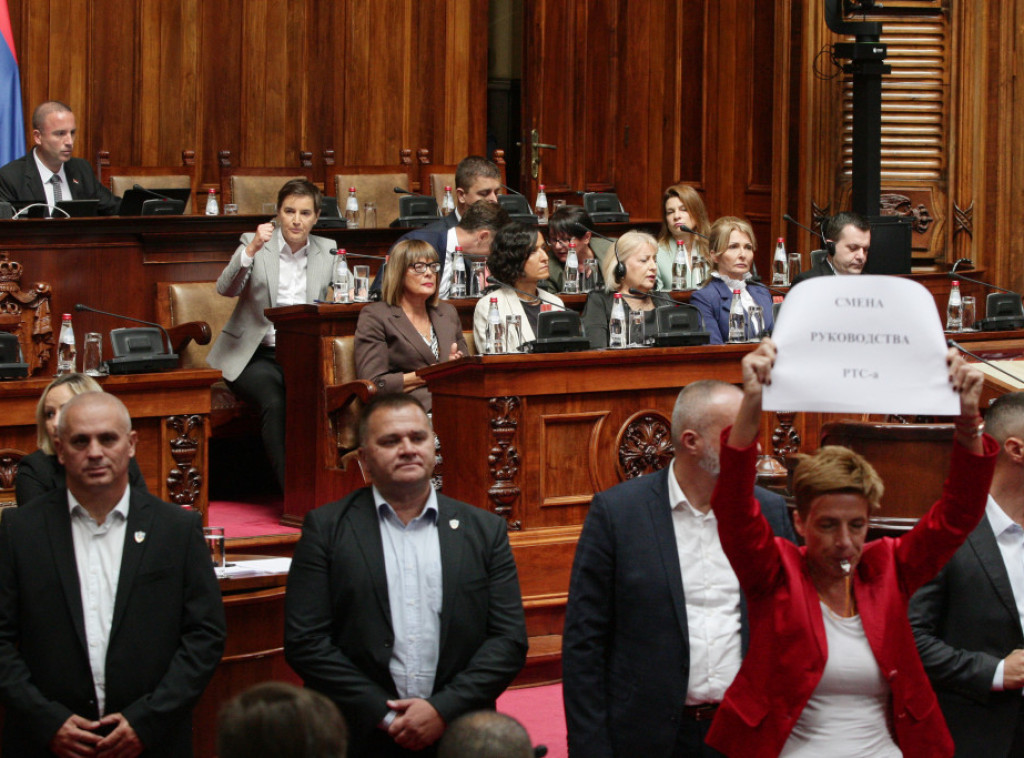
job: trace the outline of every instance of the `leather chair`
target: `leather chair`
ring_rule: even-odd
[[[361,467],[352,464],[358,463],[358,421],[363,405],[378,393],[377,386],[372,382],[356,378],[353,336],[333,337],[331,345],[332,360],[329,366],[333,373],[325,383],[325,405],[327,409],[327,418],[337,450],[336,468],[352,476],[353,488],[368,482]]]
[[[159,166],[111,166],[110,161],[110,151],[102,150],[97,153],[96,170],[98,179],[116,195],[121,196],[136,183],[148,189],[177,188],[191,188],[191,194],[184,211],[185,215],[194,213],[195,201],[198,190],[198,182],[195,163],[195,150],[182,150],[182,165],[177,167]]]
[[[276,204],[278,192],[287,181],[294,179],[305,179],[313,181],[312,152],[300,151],[300,165],[296,167],[248,167],[232,166],[230,151],[223,150],[218,152],[219,176],[220,189],[223,204],[233,203],[238,205],[238,214],[243,215],[265,214],[264,204]]]
[[[334,166],[326,168],[325,183],[328,194],[333,194],[338,200],[339,210],[344,214],[349,188],[355,187],[360,211],[360,226],[364,224],[362,212],[365,202],[375,202],[377,210],[376,228],[386,228],[399,217],[399,195],[393,191],[396,186],[408,191],[412,190],[412,184],[409,174],[399,166]]]

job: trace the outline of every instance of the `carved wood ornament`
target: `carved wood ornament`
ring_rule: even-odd
[[[492,483],[488,491],[488,495],[493,504],[493,511],[506,519],[510,530],[517,531],[523,528],[519,520],[511,520],[512,506],[522,493],[517,483],[520,464],[520,456],[514,443],[518,427],[521,402],[519,396],[489,398],[488,404],[491,414],[490,423],[493,445],[488,454],[488,462]]]
[[[29,365],[29,375],[38,374],[49,361],[54,342],[51,315],[51,286],[46,283],[34,283],[28,291],[21,289],[22,267],[19,262],[10,260],[7,252],[0,252],[0,329],[17,335],[24,361]]]
[[[671,436],[670,421],[663,415],[655,411],[645,411],[635,414],[627,420],[620,431],[617,445],[620,476],[624,479],[630,479],[660,470],[671,462],[674,452]]]
[[[200,469],[193,465],[200,448],[203,426],[203,418],[199,415],[177,415],[166,418],[166,426],[178,435],[169,440],[170,453],[176,465],[168,474],[167,481],[169,502],[185,507],[194,507],[201,491],[202,475]]]

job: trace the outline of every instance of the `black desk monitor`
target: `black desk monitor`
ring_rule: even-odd
[[[191,188],[169,188],[165,189],[130,189],[125,192],[122,198],[119,215],[124,216],[157,215],[182,215],[192,192]]]
[[[98,215],[98,209],[99,201],[95,199],[72,199],[56,202],[56,207],[65,212],[68,217],[94,217]],[[29,201],[13,201],[14,208],[19,212],[27,208],[21,215],[15,214],[18,218],[47,218],[51,216],[48,206],[45,202]],[[64,214],[57,210],[51,215],[55,218],[65,218]]]

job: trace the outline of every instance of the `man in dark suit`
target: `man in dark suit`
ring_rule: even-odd
[[[743,393],[722,381],[704,380],[687,385],[678,396],[671,423],[676,457],[666,470],[622,483],[594,497],[579,540],[572,572],[563,638],[563,686],[570,758],[675,758],[719,755],[702,744],[716,709],[738,669],[747,640],[744,604],[737,580],[721,548],[710,497],[717,480],[721,431],[735,419]],[[791,540],[795,538],[783,498],[757,487],[756,494],[776,534]]]
[[[11,202],[28,201],[47,204],[52,208],[56,201],[75,199],[99,199],[98,212],[102,215],[117,215],[121,201],[98,181],[89,162],[71,156],[77,129],[74,114],[68,106],[57,101],[47,101],[36,108],[32,116],[33,137],[35,146],[30,153],[7,164],[0,169],[0,200]]]
[[[134,456],[136,436],[125,406],[110,394],[93,392],[75,396],[62,409],[55,446],[66,473],[67,490],[55,490],[27,507],[9,510],[0,523],[0,695],[7,709],[2,744],[4,756],[191,756],[191,712],[220,661],[226,633],[223,605],[198,514],[173,506],[128,486],[128,462]]]
[[[1024,708],[1021,691],[1024,686],[1024,474],[1024,391],[1000,396],[986,413],[985,430],[1001,445],[984,518],[941,572],[913,596],[908,610],[918,649],[955,743],[957,756],[989,756],[996,758],[1024,755]]]
[[[398,239],[395,244],[411,239],[427,241],[437,252],[441,268],[437,275],[440,299],[449,299],[452,287],[452,271],[451,264],[456,246],[461,247],[466,259],[465,264],[468,269],[472,260],[482,261],[489,255],[492,243],[498,230],[510,222],[507,212],[498,204],[485,200],[479,200],[463,210],[460,220],[449,228],[442,220],[408,232]],[[370,290],[381,290],[385,266],[381,266]],[[445,218],[452,218],[453,214]]]
[[[436,744],[447,724],[463,713],[490,707],[524,665],[527,642],[521,596],[504,520],[483,510],[436,494],[430,484],[435,457],[433,432],[425,412],[413,397],[402,394],[379,396],[367,406],[360,420],[360,460],[373,485],[307,514],[289,575],[286,599],[285,652],[288,662],[310,687],[330,697],[344,713],[350,729],[350,756],[373,758],[436,754]]]
[[[861,275],[866,264],[871,244],[870,225],[866,218],[854,212],[841,212],[830,218],[824,229],[827,257],[807,270],[797,275],[792,282],[793,286],[807,279],[821,276],[844,275]]]

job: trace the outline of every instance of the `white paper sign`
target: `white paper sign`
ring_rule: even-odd
[[[899,277],[862,275],[818,277],[804,281],[787,295],[772,335],[779,351],[772,373],[772,384],[764,390],[763,409],[775,411],[809,411],[855,413],[951,415],[959,414],[959,399],[949,383],[945,357],[947,350],[942,324],[932,295],[919,283]]]

